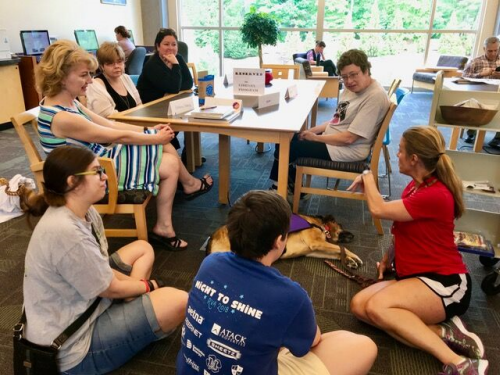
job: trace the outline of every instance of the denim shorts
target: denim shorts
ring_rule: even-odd
[[[69,370],[62,372],[62,374],[95,374],[106,373],[118,368],[124,364],[149,344],[166,337],[171,333],[164,333],[161,329],[156,318],[149,294],[145,294],[129,302],[112,304],[105,312],[98,317],[94,326],[90,347],[88,353],[78,365]]]

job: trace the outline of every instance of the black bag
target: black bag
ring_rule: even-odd
[[[56,358],[58,352],[58,348],[51,346],[50,347],[38,345],[30,342],[23,338],[18,338],[14,335],[13,339],[14,355],[14,375],[23,374],[46,374],[50,375],[54,374],[58,374],[58,368]]]
[[[22,337],[25,323],[26,323],[26,316],[24,308],[20,322],[14,326],[13,343],[14,354],[13,359],[14,375],[50,375],[59,373],[56,357],[59,349],[70,336],[79,329],[95,310],[101,299],[99,296],[88,309],[62,333],[52,342],[51,346],[43,346],[32,343]]]

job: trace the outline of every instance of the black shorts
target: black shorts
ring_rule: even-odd
[[[460,274],[442,275],[434,273],[423,273],[425,274],[411,275],[401,279],[418,278],[437,295],[441,298],[446,315],[446,320],[450,319],[454,316],[463,315],[467,310],[470,304],[472,289],[472,282],[469,274]]]

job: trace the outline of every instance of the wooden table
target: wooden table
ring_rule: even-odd
[[[194,132],[219,134],[219,202],[226,205],[229,201],[230,181],[230,141],[232,136],[259,142],[280,144],[278,182],[278,193],[286,199],[287,193],[289,154],[291,137],[307,123],[310,112],[317,113],[318,98],[325,84],[323,80],[275,80],[272,87],[266,89],[266,93],[280,91],[280,105],[260,110],[252,108],[255,103],[255,99],[251,97],[243,99],[243,115],[231,123],[209,123],[189,121],[184,117],[176,117],[168,116],[168,102],[189,94],[171,95],[120,113],[113,114],[110,118],[122,122],[143,126],[153,126],[159,123],[169,123],[174,130],[185,132],[188,167],[194,166],[195,150],[192,133]],[[225,88],[218,80],[215,87],[216,97],[227,98],[233,98],[232,87]],[[286,88],[293,84],[297,86],[298,96],[288,101],[284,99]]]
[[[443,88],[452,91],[466,91],[471,93],[471,97],[476,97],[480,102],[482,98],[479,93],[475,95],[472,92],[487,93],[495,93],[499,91],[500,80],[484,80],[489,83],[463,84],[458,84],[454,82],[458,78],[444,78],[443,83]],[[479,127],[470,127],[467,129],[472,129],[477,131],[473,148],[474,152],[481,152],[483,147],[486,131],[500,131],[500,126],[499,122],[495,120],[489,124]],[[456,127],[453,128],[449,148],[451,150],[456,150],[460,134],[466,126],[461,129]]]

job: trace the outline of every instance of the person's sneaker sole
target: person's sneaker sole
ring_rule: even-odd
[[[473,340],[476,346],[479,350],[479,354],[475,351],[468,350],[464,348],[463,352],[457,354],[463,354],[469,358],[480,359],[484,359],[485,351],[484,346],[480,338],[475,334],[467,330],[467,329],[461,319],[457,315],[450,320],[457,327],[461,334]],[[454,342],[450,342],[452,349],[460,349],[464,347],[458,343]]]

